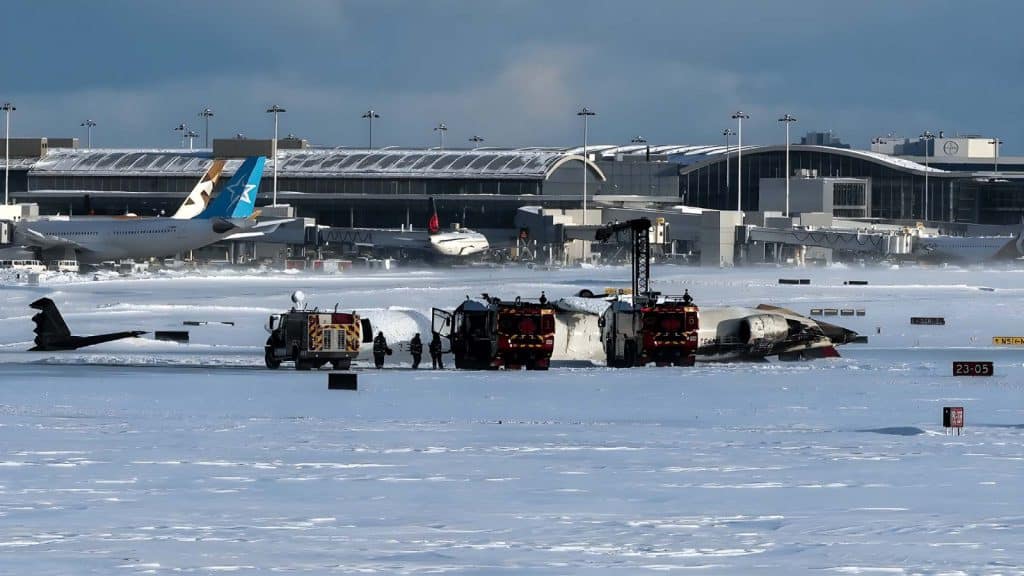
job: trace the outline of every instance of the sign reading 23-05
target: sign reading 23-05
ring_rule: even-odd
[[[994,376],[994,367],[993,362],[987,361],[953,361],[953,376]]]

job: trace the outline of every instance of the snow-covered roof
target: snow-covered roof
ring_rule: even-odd
[[[278,150],[278,176],[371,177],[444,177],[526,179],[545,179],[566,162],[583,161],[583,157],[565,149],[549,148],[410,149],[388,148],[374,149],[356,148],[309,148],[294,150]],[[90,150],[58,149],[26,166],[35,174],[135,175],[170,174],[199,175],[207,169],[212,159],[210,151],[156,150]],[[591,161],[587,163],[601,180],[605,179],[599,167]],[[241,161],[233,159],[226,170],[231,173]],[[273,160],[268,160],[268,171],[273,165]]]
[[[51,151],[43,157],[35,160],[29,171],[38,174],[78,174],[123,176],[128,175],[179,175],[197,176],[205,172],[213,160],[208,151],[195,151],[159,149],[57,149]],[[229,161],[226,169],[230,174],[241,164],[242,159]]]
[[[428,148],[424,149],[388,147],[376,149],[336,147],[279,150],[278,175],[286,177],[359,177],[518,179],[536,180],[545,179],[566,162],[583,162],[583,147],[560,148],[546,147],[451,149]],[[44,157],[11,159],[11,167],[42,175],[149,176],[156,175],[199,176],[209,167],[212,157],[210,150],[150,149],[61,149],[52,149]],[[720,159],[727,153],[733,158],[738,152],[737,146],[668,144],[650,146],[651,153],[681,166],[684,173]],[[946,170],[926,166],[910,160],[870,151],[810,145],[790,145],[791,152],[817,152],[861,158],[897,169],[920,173],[947,174]],[[609,161],[621,156],[638,158],[646,155],[648,146],[644,144],[616,145],[596,144],[587,146],[586,153],[591,158]],[[758,146],[742,146],[743,154],[783,151],[784,145]],[[240,158],[228,161],[225,172],[230,175],[241,162]],[[587,163],[601,181],[606,178],[596,163]],[[273,168],[273,160],[268,160],[268,171]]]
[[[948,171],[925,165],[905,159],[871,151],[852,149],[847,149],[815,145],[794,145],[789,147],[791,153],[796,152],[819,152],[859,158],[887,166],[896,169],[921,173],[928,172],[932,174],[948,174]],[[685,173],[721,159],[726,152],[725,146],[710,146],[708,147],[695,147],[681,148],[668,152],[659,152],[668,155],[668,161],[686,166],[681,173]],[[783,144],[766,146],[743,146],[743,154],[751,154],[784,151],[787,147]],[[736,146],[731,146],[728,151],[730,157],[735,157],[737,150]]]

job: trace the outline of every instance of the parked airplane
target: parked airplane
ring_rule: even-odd
[[[214,188],[225,165],[226,160],[214,160],[210,167],[183,202],[171,219],[190,219],[196,217],[208,207]]]
[[[36,325],[34,331],[36,335],[34,340],[35,346],[29,351],[43,351],[72,350],[105,342],[127,338],[136,337],[146,333],[142,331],[126,331],[88,336],[73,336],[53,301],[44,297],[31,303],[29,307],[42,311],[31,318]]]
[[[990,263],[996,261],[1013,260],[1024,256],[1024,225],[1017,235],[991,236],[921,236],[915,238],[913,253],[923,259],[963,263]]]
[[[261,235],[279,222],[257,224],[253,218],[254,205],[265,162],[265,157],[250,157],[243,162],[223,191],[198,214],[190,219],[140,217],[47,219],[19,222],[15,229],[15,240],[22,245],[36,247],[42,251],[63,254],[72,250],[80,262],[94,263],[109,260],[161,257],[196,249],[220,241]]]
[[[332,228],[319,230],[320,241],[326,243],[348,244],[383,249],[397,249],[422,253],[432,256],[463,258],[485,252],[489,247],[489,242],[483,234],[467,229],[461,229],[443,232],[442,233],[434,199],[428,198],[430,216],[425,230],[382,229],[374,228]]]
[[[210,166],[171,218],[176,219],[190,219],[196,217],[207,208],[213,195],[213,191],[227,161],[219,158],[213,161]],[[89,217],[94,219],[113,218],[121,219],[138,218],[138,214],[130,213],[112,216],[106,215],[93,215],[91,211],[90,194],[85,194],[86,210]],[[45,216],[43,219],[54,220],[70,220],[71,216]]]

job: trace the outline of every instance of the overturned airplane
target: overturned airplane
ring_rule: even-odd
[[[859,334],[845,328],[810,318],[785,308],[762,304],[755,308],[730,306],[718,307],[700,307],[695,360],[701,362],[762,361],[773,356],[785,361],[833,357],[839,357],[836,346],[853,342]],[[614,337],[615,324],[604,320],[607,311],[622,300],[613,298],[567,297],[554,302],[558,323],[553,360],[587,360],[597,363],[605,363],[608,344]]]
[[[142,331],[126,331],[89,336],[73,336],[53,301],[44,297],[31,303],[29,307],[42,311],[31,318],[36,325],[35,331],[36,337],[34,341],[35,345],[30,351],[51,351],[72,350],[105,342],[127,338],[136,337],[146,333]]]

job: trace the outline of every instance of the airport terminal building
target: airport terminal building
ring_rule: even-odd
[[[738,194],[743,211],[777,210],[777,184],[785,178],[785,146],[696,146],[598,145],[584,149],[551,147],[448,149],[310,147],[302,140],[282,139],[278,148],[277,173],[278,202],[293,205],[298,216],[316,218],[320,224],[344,227],[397,227],[408,224],[421,227],[427,218],[425,198],[435,196],[444,224],[457,223],[477,229],[514,232],[515,211],[526,204],[554,208],[579,208],[586,176],[589,202],[607,205],[690,206],[721,210],[736,210]],[[819,145],[790,145],[791,186],[818,186],[834,197],[828,202],[836,216],[994,224],[1019,223],[1024,210],[1024,158],[1001,158],[999,172],[960,169],[956,163],[934,161],[928,167],[912,160],[879,152]],[[271,155],[270,140],[215,140],[212,150],[80,149],[73,140],[34,139],[11,140],[10,191],[12,200],[38,203],[43,214],[172,214],[215,157],[238,159],[250,155]],[[261,188],[260,205],[272,203],[274,160],[269,160]],[[241,162],[232,159],[225,169],[230,175]]]

